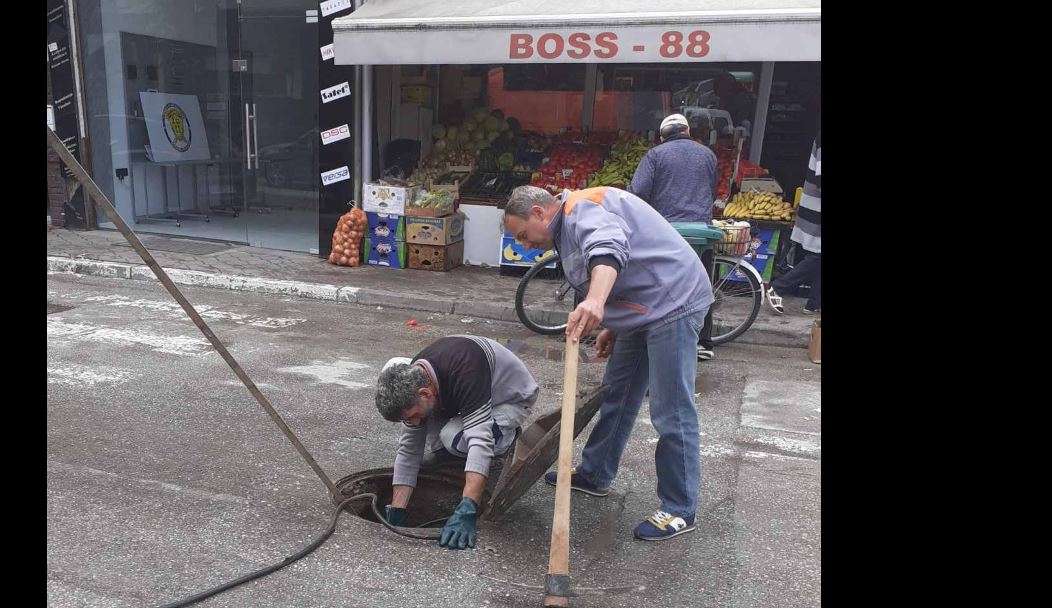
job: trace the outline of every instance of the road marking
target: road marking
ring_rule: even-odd
[[[48,469],[75,474],[86,474],[94,476],[133,482],[171,492],[205,499],[246,505],[251,503],[248,498],[227,494],[208,491],[155,480],[136,478],[123,475],[82,465],[76,465],[53,461],[48,461]]]
[[[210,320],[221,320],[230,321],[238,324],[273,329],[287,328],[303,323],[307,319],[287,318],[261,317],[219,310],[207,305],[194,306],[202,318]],[[128,297],[119,295],[85,297],[85,301],[104,304],[108,306],[137,308],[139,309],[170,313],[173,317],[181,317],[186,314],[178,303],[145,299],[132,299]]]
[[[79,323],[68,323],[62,320],[48,317],[47,322],[47,335],[49,339],[60,340],[64,338],[76,341],[88,341],[121,346],[138,345],[150,347],[152,351],[183,356],[199,356],[212,350],[210,344],[204,339],[185,336],[160,335],[136,330],[108,328]]]
[[[366,370],[371,369],[371,366],[347,360],[341,359],[333,363],[327,363],[316,361],[310,365],[279,368],[278,372],[312,376],[317,383],[334,384],[353,389],[371,388],[375,386],[375,380],[370,373],[362,373]],[[369,381],[363,382],[350,378],[358,378]]]
[[[48,384],[63,384],[77,386],[94,386],[98,384],[120,384],[126,381],[131,375],[131,371],[102,366],[94,368],[73,364],[61,367],[47,366]]]

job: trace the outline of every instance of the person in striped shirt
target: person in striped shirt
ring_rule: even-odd
[[[791,271],[772,281],[767,293],[768,300],[773,309],[780,314],[785,313],[781,295],[777,292],[790,293],[802,284],[811,284],[809,296],[803,310],[804,314],[813,314],[821,311],[821,143],[820,131],[813,144],[808,170],[793,230],[790,238],[802,247],[805,257],[795,265]]]

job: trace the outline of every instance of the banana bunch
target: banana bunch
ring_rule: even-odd
[[[588,183],[588,187],[607,186],[626,186],[631,183],[632,177],[642,158],[650,148],[644,139],[640,137],[614,144],[611,148],[611,154],[600,171],[592,176]]]
[[[733,197],[731,201],[723,210],[723,215],[727,217],[770,220],[775,221],[788,221],[792,219],[793,215],[792,205],[782,200],[778,194],[768,192],[749,191],[751,192],[740,192]]]

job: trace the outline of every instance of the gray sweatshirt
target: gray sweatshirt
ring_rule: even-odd
[[[581,294],[586,294],[589,288],[591,267],[597,262],[607,263],[618,270],[618,275],[606,302],[603,325],[619,334],[672,321],[707,308],[714,300],[710,280],[697,254],[669,222],[643,200],[626,191],[610,187],[602,187],[575,191],[566,190],[559,196],[564,204],[551,223],[557,249],[560,254],[566,279]]]
[[[422,351],[412,360],[427,371],[438,389],[439,399],[432,417],[445,420],[458,416],[463,418],[463,440],[468,446],[465,470],[487,476],[494,449],[494,407],[513,404],[528,411],[539,390],[534,378],[520,359],[501,344],[488,338],[473,336],[451,336],[437,340]],[[394,465],[393,484],[415,487],[427,436],[428,423],[413,427],[404,423]]]

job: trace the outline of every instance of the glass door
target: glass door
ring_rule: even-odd
[[[241,126],[246,144],[243,177],[246,240],[251,246],[316,253],[318,248],[319,173],[318,168],[319,135],[318,128],[318,73],[319,53],[317,23],[318,3],[305,0],[241,0],[238,6],[239,40],[235,70],[240,82]]]

